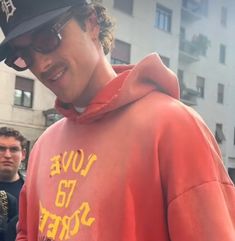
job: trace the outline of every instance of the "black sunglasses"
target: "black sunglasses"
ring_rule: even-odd
[[[19,48],[15,47],[11,47],[10,54],[6,57],[5,62],[9,67],[13,68],[18,71],[23,71],[33,66],[33,58],[31,55],[31,49],[37,52],[39,52],[43,54],[47,54],[52,52],[56,50],[60,45],[60,43],[62,39],[62,37],[60,33],[67,23],[72,17],[72,13],[71,12],[67,12],[67,13],[63,15],[53,24],[48,26],[48,25],[41,28],[33,33],[32,34],[32,43],[26,47]]]

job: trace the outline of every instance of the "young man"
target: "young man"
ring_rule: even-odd
[[[6,240],[11,240],[7,237],[15,237],[16,230],[15,225],[18,218],[18,206],[19,194],[24,183],[24,177],[20,174],[19,169],[22,160],[24,160],[26,155],[26,138],[18,131],[12,128],[6,127],[1,127],[0,130],[0,189],[3,193],[4,190],[8,195],[8,199],[11,200],[16,199],[16,207],[17,207],[16,211],[9,213],[7,222],[8,222],[6,229],[4,233]],[[11,201],[9,206],[13,206],[11,204],[14,201]]]
[[[25,149],[26,145],[26,140],[24,136],[18,131],[12,128],[5,127],[1,127],[0,130],[0,190],[4,190],[9,193],[16,197],[17,201],[19,198],[19,194],[24,182],[22,175],[19,172],[19,168],[21,161],[25,159],[26,151]]]
[[[21,193],[18,241],[54,240],[87,241],[207,241],[235,241],[235,189],[223,166],[219,149],[213,136],[197,113],[180,102],[178,83],[175,74],[163,65],[157,54],[151,54],[134,66],[117,66],[113,68],[107,61],[105,57],[109,50],[112,40],[111,30],[112,24],[103,7],[97,5],[89,4],[84,0],[16,0],[10,1],[2,0],[0,23],[6,38],[0,46],[0,57],[10,66],[18,70],[30,69],[37,78],[57,95],[56,108],[65,117],[44,132],[35,145],[31,153],[26,181]]]

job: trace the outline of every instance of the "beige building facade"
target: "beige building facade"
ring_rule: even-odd
[[[53,108],[55,98],[53,94],[38,81],[36,79],[29,71],[19,72],[14,71],[1,63],[0,68],[0,126],[7,126],[12,127],[22,132],[29,141],[29,145],[31,146],[47,127],[47,120],[45,115],[45,111],[49,109]]]

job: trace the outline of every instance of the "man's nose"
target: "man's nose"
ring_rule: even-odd
[[[37,72],[38,73],[44,72],[52,65],[52,61],[51,54],[43,54],[39,52],[37,52],[33,50],[31,52],[31,56],[33,59],[33,65],[32,70]]]
[[[9,148],[6,148],[5,153],[4,151],[4,156],[7,157],[11,157],[12,155],[12,154]]]

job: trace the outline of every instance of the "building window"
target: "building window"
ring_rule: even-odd
[[[201,15],[206,16],[208,15],[208,0],[182,0],[182,6],[187,9],[188,9],[193,12]]]
[[[31,144],[29,140],[27,140],[26,143],[25,147],[26,151],[26,155],[25,159],[21,161],[21,163],[19,167],[21,174],[25,175],[26,173],[27,168],[28,164],[28,161],[31,148],[30,149]]]
[[[234,184],[235,184],[235,168],[228,168],[228,173]]]
[[[225,136],[223,132],[223,125],[219,123],[216,123],[215,137],[216,141],[220,144],[225,140]]]
[[[185,28],[181,27],[180,28],[180,40],[186,40],[186,32]]]
[[[160,54],[160,57],[165,66],[170,67],[170,59],[168,57],[162,56]]]
[[[217,102],[223,104],[224,100],[224,85],[219,83],[218,85],[217,94]]]
[[[225,27],[227,26],[227,8],[223,7],[221,9],[221,25]]]
[[[196,0],[200,2],[200,10],[202,15],[207,16],[208,14],[208,0]]]
[[[33,92],[34,84],[34,80],[31,79],[18,76],[16,76],[15,84],[14,101],[14,105],[21,106],[29,108],[32,108],[33,98]]]
[[[169,9],[159,4],[157,4],[156,14],[155,25],[157,28],[167,32],[171,32],[172,13],[173,12]]]
[[[235,145],[235,127],[234,130],[234,134],[233,145]]]
[[[180,84],[184,82],[184,71],[180,69],[178,69],[177,72],[177,76]]]
[[[45,111],[43,111],[44,117],[45,115],[45,120],[46,120],[45,124],[47,127],[51,125],[62,118],[62,115],[59,114],[56,110],[57,109],[52,108],[50,109],[49,109]]]
[[[116,39],[115,41],[114,48],[111,53],[111,63],[114,64],[129,64],[130,62],[131,45],[128,43]]]
[[[198,95],[200,98],[204,98],[205,92],[205,78],[198,76],[197,75],[196,86],[198,94]]]
[[[114,8],[115,8],[130,15],[132,15],[133,11],[133,0],[114,0]]]
[[[177,70],[177,75],[179,83],[180,89],[180,95],[182,98],[185,88],[186,90],[186,86],[184,82],[184,71],[180,69]]]
[[[222,44],[220,46],[220,50],[219,59],[220,63],[225,64],[226,56],[226,46]]]

